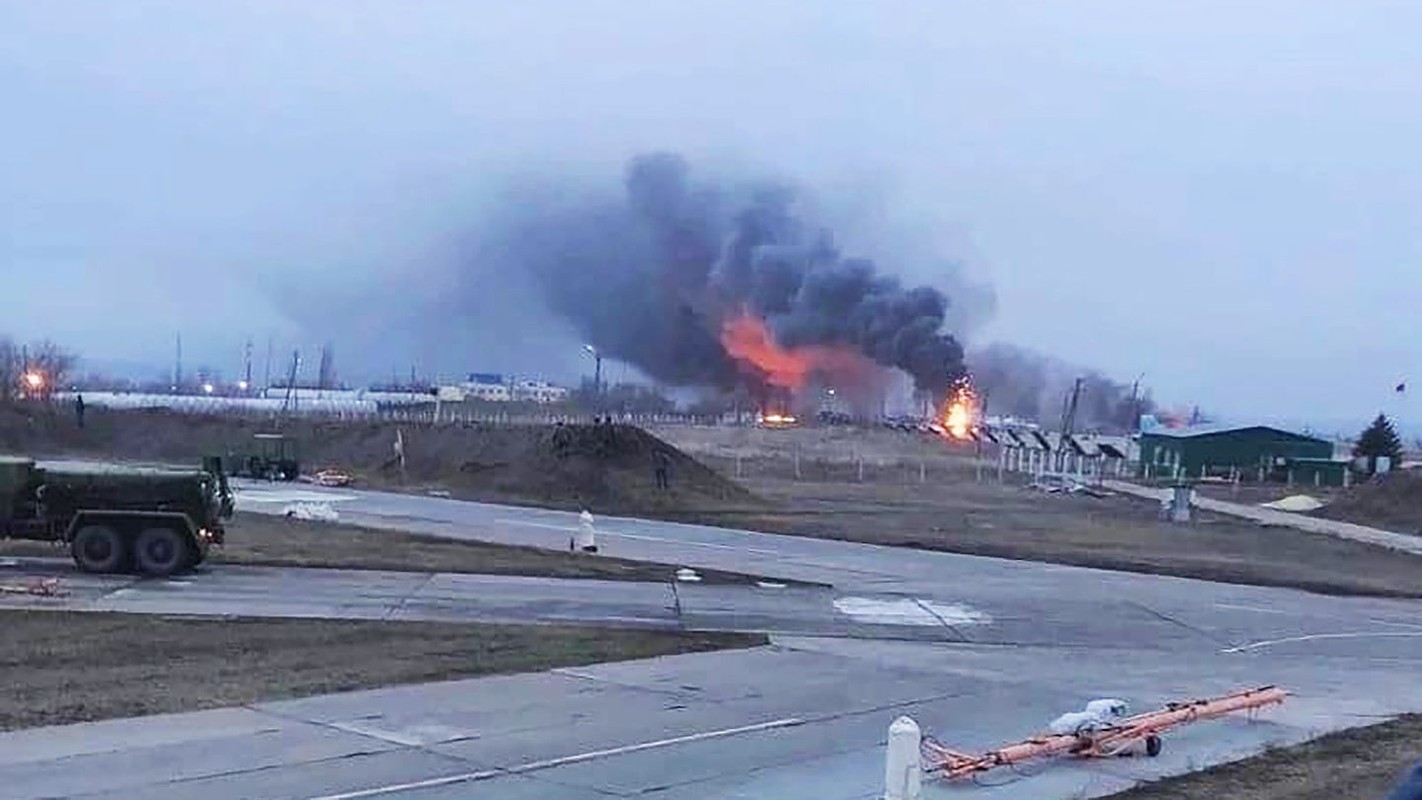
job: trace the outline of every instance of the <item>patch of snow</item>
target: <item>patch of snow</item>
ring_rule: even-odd
[[[1261,507],[1279,511],[1294,512],[1309,512],[1324,507],[1325,503],[1311,496],[1299,494],[1286,497],[1272,502],[1262,503]]]
[[[318,503],[305,502],[290,504],[283,509],[283,515],[289,518],[312,521],[335,522],[339,520],[339,514],[327,503]]]
[[[880,624],[924,627],[946,625],[951,626],[988,624],[991,620],[987,614],[960,604],[951,604],[911,598],[884,598],[845,597],[834,600],[835,609],[859,622]]]

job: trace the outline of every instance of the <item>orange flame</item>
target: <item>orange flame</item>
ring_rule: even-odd
[[[782,389],[797,390],[802,388],[810,375],[816,373],[838,376],[860,374],[873,367],[866,358],[847,348],[817,345],[786,348],[778,344],[763,320],[749,314],[742,313],[724,321],[720,338],[727,352],[735,359],[753,366],[764,375],[768,384]]]
[[[955,385],[945,402],[944,408],[940,415],[940,424],[946,434],[955,439],[964,440],[969,439],[975,428],[977,419],[980,412],[976,395],[970,383],[964,380]]]

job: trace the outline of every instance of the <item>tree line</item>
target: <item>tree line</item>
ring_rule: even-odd
[[[48,400],[54,392],[64,387],[68,382],[78,361],[74,353],[47,339],[25,344],[18,344],[10,337],[0,337],[0,402],[10,403],[23,399]]]

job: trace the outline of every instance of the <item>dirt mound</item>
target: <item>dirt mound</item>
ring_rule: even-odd
[[[446,489],[456,497],[569,508],[588,508],[605,514],[697,509],[755,502],[755,498],[738,485],[650,433],[632,426],[551,426],[429,425],[299,419],[286,422],[282,431],[299,442],[305,472],[336,466],[355,474],[364,484],[387,488]],[[0,452],[46,456],[70,455],[131,460],[194,462],[204,455],[225,453],[234,448],[250,449],[252,434],[273,429],[264,420],[151,411],[89,410],[83,431],[61,410],[0,409]],[[671,485],[663,491],[656,487],[656,464],[664,464]],[[403,437],[406,461],[402,471],[395,450],[397,431]]]
[[[406,456],[405,481],[437,483],[466,496],[618,512],[697,507],[753,500],[744,489],[642,429],[630,426],[569,425],[565,426],[420,428],[404,431]],[[399,463],[393,456],[393,431],[387,429],[377,445],[382,459],[378,473],[385,482],[398,482],[401,478]],[[656,489],[656,465],[661,459],[671,486],[665,490]],[[357,459],[368,464],[374,461],[370,457]]]
[[[1401,471],[1378,476],[1345,491],[1328,505],[1317,511],[1315,515],[1338,520],[1373,526],[1399,532],[1422,535],[1422,474],[1414,471]]]

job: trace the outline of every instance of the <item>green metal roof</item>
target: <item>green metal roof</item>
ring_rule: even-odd
[[[1296,439],[1327,443],[1327,440],[1290,431],[1268,425],[1200,425],[1176,429],[1160,428],[1143,431],[1141,435],[1177,439],[1187,439],[1218,435],[1241,433],[1250,431],[1263,430]]]

